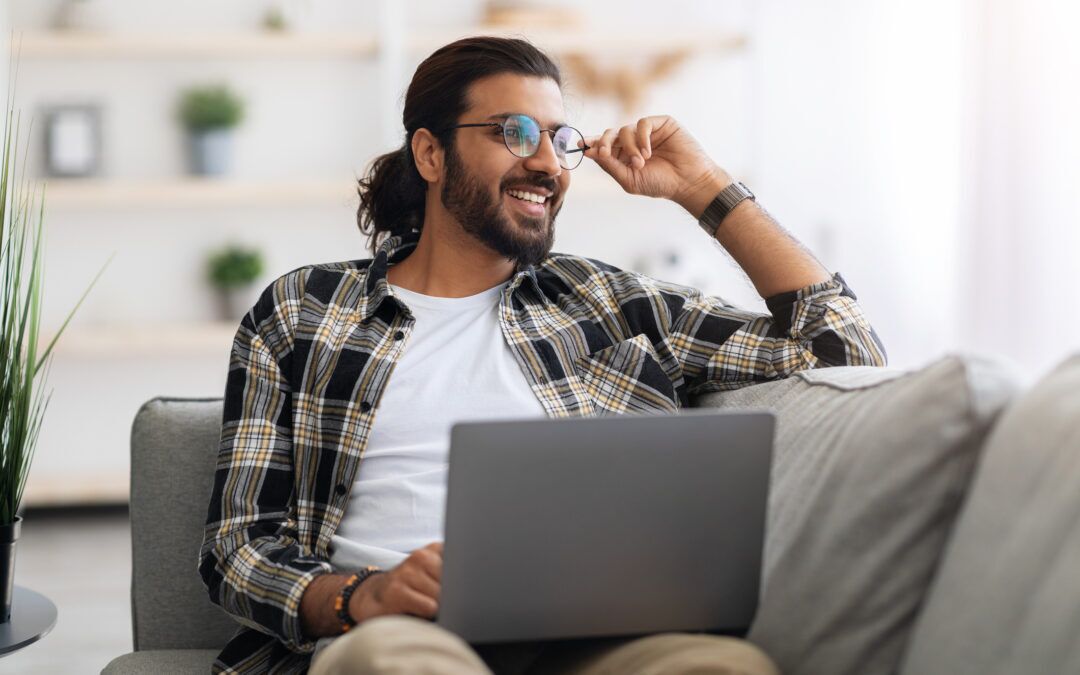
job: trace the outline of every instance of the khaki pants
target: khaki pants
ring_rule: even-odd
[[[368,674],[417,675],[439,674],[516,675],[779,675],[778,669],[762,651],[748,642],[734,638],[701,634],[667,633],[635,638],[606,638],[566,641],[499,644],[472,647],[454,634],[428,621],[409,616],[396,615],[378,617],[364,622],[334,641],[320,653],[310,669],[310,675]]]

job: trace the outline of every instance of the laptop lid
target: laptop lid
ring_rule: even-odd
[[[740,631],[749,626],[757,606],[774,425],[772,413],[692,409],[671,415],[630,416],[459,423],[452,428],[440,605],[437,623],[473,643],[639,634],[666,631]]]

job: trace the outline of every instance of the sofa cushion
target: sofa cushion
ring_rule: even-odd
[[[916,674],[1080,673],[1080,427],[1080,355],[1075,355],[1053,370],[1007,410],[988,442],[966,505],[956,525],[932,591],[915,628],[902,672]]]
[[[761,602],[748,638],[766,651],[787,675],[810,673],[829,675],[891,673],[896,672],[912,623],[938,563],[988,429],[1017,387],[1001,366],[980,359],[950,356],[913,372],[865,367],[840,367],[807,371],[785,380],[702,397],[697,405],[731,408],[764,407],[777,413],[777,428],[763,567]]]
[[[113,659],[102,671],[102,675],[202,675],[209,672],[218,654],[218,650],[193,650],[156,650],[128,653]]]
[[[193,399],[159,397],[145,403],[134,418],[131,440],[131,517],[133,552],[132,595],[134,646],[136,650],[201,649],[221,649],[240,625],[211,601],[196,568],[219,446],[223,403],[221,398]]]

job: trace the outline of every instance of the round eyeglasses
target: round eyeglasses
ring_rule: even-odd
[[[552,143],[560,166],[570,171],[580,165],[585,150],[590,148],[585,144],[583,135],[575,128],[568,126],[562,126],[556,129],[542,129],[537,121],[529,116],[521,114],[514,114],[506,117],[505,122],[477,123],[460,124],[449,127],[443,131],[468,127],[497,127],[501,129],[504,143],[511,153],[522,158],[530,157],[538,151],[543,133],[551,134]]]

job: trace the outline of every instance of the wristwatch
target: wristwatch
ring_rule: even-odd
[[[734,181],[720,192],[707,207],[699,220],[699,226],[713,238],[722,221],[736,205],[746,199],[756,200],[754,195],[742,182]]]

